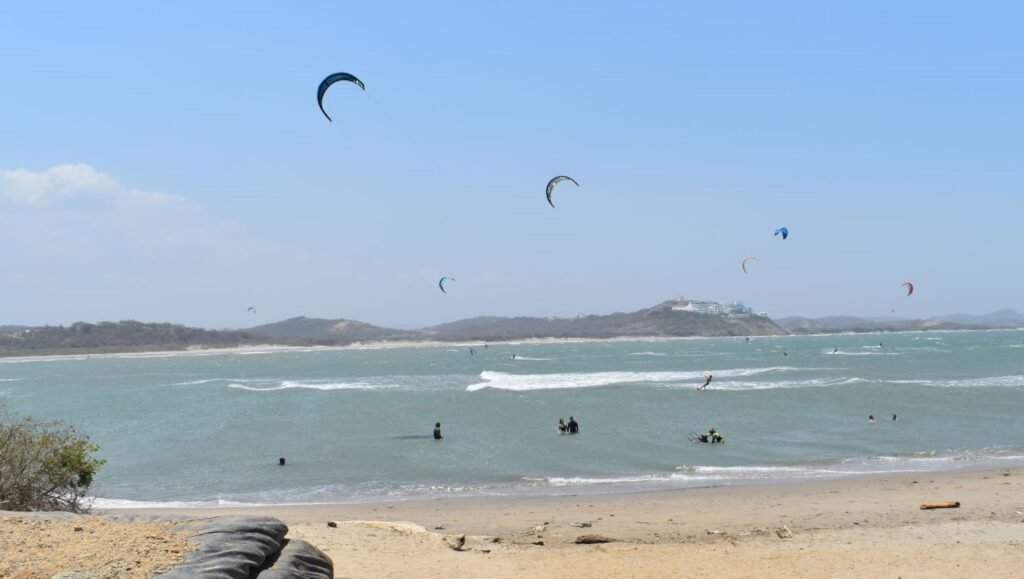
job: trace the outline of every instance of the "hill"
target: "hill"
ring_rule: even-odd
[[[621,337],[668,337],[774,335],[785,334],[783,330],[767,317],[754,315],[736,316],[698,313],[677,309],[679,302],[673,300],[631,313],[614,313],[606,315],[590,315],[571,318],[502,317],[479,317],[426,328],[420,331],[432,340],[476,340],[487,341],[535,338],[582,338],[599,339]]]
[[[777,320],[778,325],[788,332],[798,334],[851,332],[891,332],[937,330],[1018,328],[1024,326],[1024,316],[1012,310],[1007,309],[980,316],[961,314],[922,319],[876,319],[845,316],[836,316],[816,318],[796,317],[788,317]]]
[[[298,341],[316,344],[346,344],[356,342],[417,339],[420,333],[385,328],[358,321],[343,319],[333,320],[300,316],[279,322],[248,328],[248,332],[270,338],[277,341]]]
[[[67,327],[63,326],[20,327],[14,331],[0,333],[0,355],[25,354],[64,354],[94,352],[119,352],[169,350],[181,350],[197,347],[230,347],[266,343],[266,339],[248,332],[207,330],[166,323],[144,323],[135,321],[93,323],[77,322]]]

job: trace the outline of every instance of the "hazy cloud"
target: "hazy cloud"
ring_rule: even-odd
[[[145,191],[125,187],[108,175],[98,171],[86,164],[68,164],[55,166],[43,171],[20,169],[0,171],[0,195],[17,204],[39,207],[46,207],[66,201],[85,198],[112,203],[134,202],[160,204],[184,201],[181,197],[157,192]]]
[[[82,319],[136,319],[222,325],[252,322],[235,318],[253,303],[285,302],[297,293],[293,284],[309,282],[323,263],[316,255],[252,233],[242,224],[212,214],[199,204],[181,196],[132,188],[86,164],[55,166],[39,172],[26,169],[0,170],[0,270],[0,285],[7,307],[0,307],[0,323],[60,323]]]

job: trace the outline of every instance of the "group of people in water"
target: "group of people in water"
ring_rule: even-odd
[[[579,424],[575,420],[573,416],[570,416],[569,422],[567,424],[561,417],[558,421],[558,425],[557,427],[559,434],[579,434]]]

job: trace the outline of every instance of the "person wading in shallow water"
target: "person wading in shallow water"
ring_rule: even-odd
[[[568,430],[569,434],[577,434],[579,431],[579,425],[571,415],[568,424]]]
[[[441,430],[441,426],[439,422],[438,421],[435,425],[433,432],[433,438],[436,440],[442,440],[443,438]]]

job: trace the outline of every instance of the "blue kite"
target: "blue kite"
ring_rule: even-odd
[[[789,232],[787,227],[781,227],[777,229],[776,229],[773,236],[777,236],[781,234],[784,240],[788,238]]]

